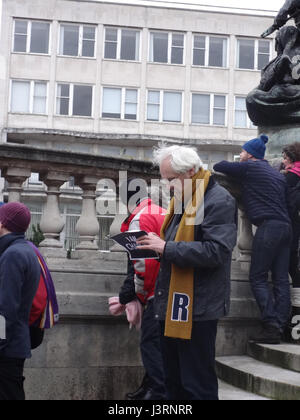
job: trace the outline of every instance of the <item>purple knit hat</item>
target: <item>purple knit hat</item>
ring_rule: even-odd
[[[25,233],[29,226],[31,219],[31,215],[29,210],[24,204],[17,202],[13,202],[11,203],[5,204],[0,207],[0,221],[5,228],[9,231],[13,233]]]

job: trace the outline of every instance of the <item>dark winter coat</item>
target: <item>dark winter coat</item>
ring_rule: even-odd
[[[197,321],[216,320],[228,314],[230,307],[230,281],[232,252],[236,244],[237,234],[237,207],[234,198],[222,187],[211,178],[205,194],[204,205],[204,219],[201,225],[195,225],[195,242],[174,242],[182,215],[175,215],[166,233],[165,238],[167,242],[161,262],[160,272],[157,281],[155,296],[155,319],[160,320],[165,320],[168,300],[172,264],[176,265],[181,268],[194,268],[194,297],[193,320]]]
[[[24,359],[31,357],[31,348],[29,328],[29,319],[32,303],[37,290],[40,278],[40,266],[37,258],[33,250],[27,243],[23,234],[17,234],[11,233],[0,238],[0,309],[1,323],[5,319],[6,331],[6,338],[0,337],[0,356],[4,357]]]

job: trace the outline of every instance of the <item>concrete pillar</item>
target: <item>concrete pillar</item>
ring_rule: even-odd
[[[88,176],[77,178],[75,176],[75,181],[78,186],[83,190],[82,200],[82,212],[80,218],[77,223],[76,230],[80,236],[80,243],[77,245],[76,250],[80,251],[98,251],[98,246],[95,242],[96,236],[100,235],[99,234],[99,223],[97,218],[96,209],[96,190],[98,181],[98,177]]]
[[[241,264],[242,271],[248,271],[250,267],[253,240],[253,236],[252,225],[246,215],[244,211],[240,210],[239,213],[239,230],[238,247],[240,254],[238,260]]]
[[[11,167],[3,170],[1,175],[5,178],[9,185],[7,189],[9,194],[8,201],[11,202],[21,202],[21,194],[23,190],[23,184],[31,175],[31,170],[26,168],[19,168]]]
[[[64,244],[58,239],[64,227],[65,222],[60,213],[59,204],[60,188],[69,178],[69,176],[64,174],[53,172],[48,172],[44,174],[41,174],[40,179],[47,185],[47,198],[40,224],[41,229],[46,239],[40,244],[44,256],[62,258],[66,258],[67,253],[64,249]]]

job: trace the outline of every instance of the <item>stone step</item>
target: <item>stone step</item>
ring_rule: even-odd
[[[300,400],[300,377],[299,373],[280,368],[254,359],[248,356],[229,356],[217,358],[217,372],[219,378],[229,384],[249,392],[273,399],[278,400]]]
[[[263,397],[243,390],[235,387],[220,380],[219,381],[219,397],[220,401],[224,401],[255,400],[269,400],[269,398]]]
[[[296,372],[300,372],[300,345],[298,344],[267,345],[250,342],[249,341],[247,351],[248,355],[262,362],[269,363],[276,366]]]

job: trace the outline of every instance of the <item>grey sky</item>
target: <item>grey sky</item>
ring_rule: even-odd
[[[175,3],[201,5],[205,5],[225,7],[232,7],[252,9],[261,10],[269,10],[276,11],[280,9],[284,2],[284,0],[162,0],[166,3]],[[140,0],[117,0],[121,3],[131,2],[136,3],[140,3]],[[1,15],[2,0],[0,0],[0,17]],[[104,1],[100,0],[98,1]],[[163,1],[159,0],[157,1]]]
[[[204,5],[208,5],[224,7],[231,7],[252,9],[278,11],[283,4],[285,0],[164,0],[165,2],[187,4]],[[134,3],[139,3],[139,0],[135,0]]]

